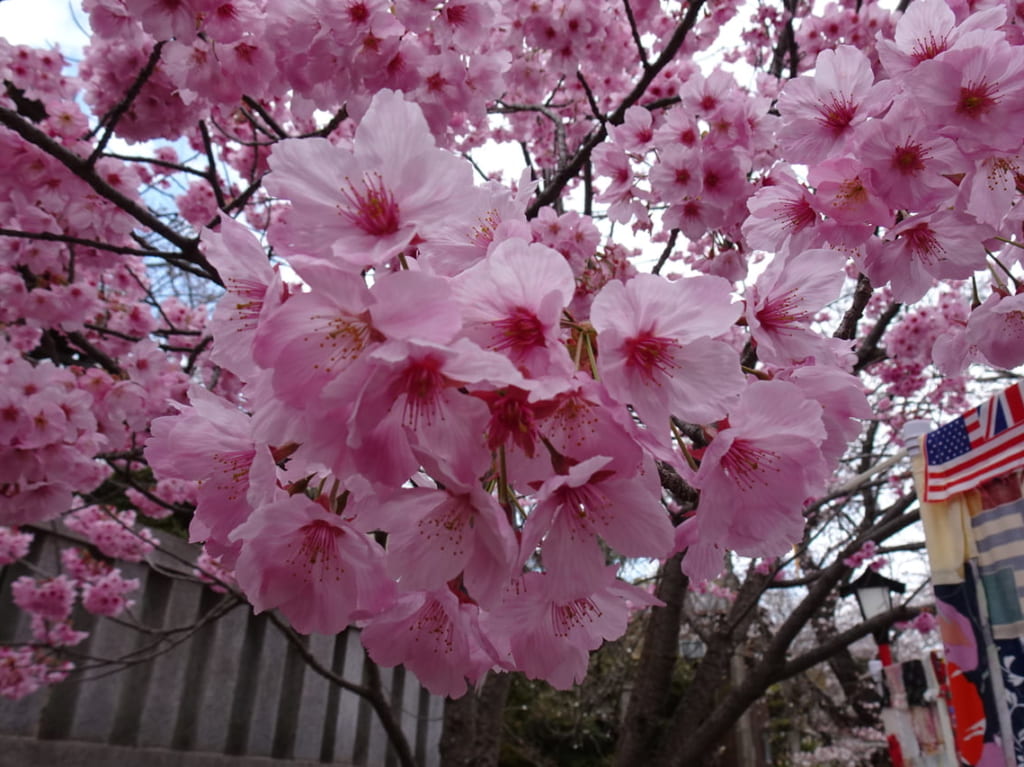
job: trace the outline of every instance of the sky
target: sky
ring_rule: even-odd
[[[87,39],[85,34],[76,26],[75,19],[76,14],[83,27],[86,22],[85,14],[81,12],[78,0],[0,0],[0,37],[5,37],[10,43],[37,46],[59,45],[67,58],[76,59],[80,57],[82,48]]]

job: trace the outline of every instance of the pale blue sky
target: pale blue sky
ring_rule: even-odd
[[[82,24],[86,24],[86,16],[81,11],[77,0],[0,0],[0,37],[5,37],[10,43],[38,46],[59,44],[63,53],[69,58],[76,59],[80,57],[82,48],[87,38],[76,25],[72,9]]]

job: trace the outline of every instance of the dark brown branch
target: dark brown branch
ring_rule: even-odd
[[[100,177],[89,163],[63,146],[9,109],[0,106],[0,123],[11,129],[32,145],[36,146],[61,163],[70,171],[85,182],[102,197],[132,217],[141,225],[150,229],[182,251],[182,258],[200,268],[200,275],[223,286],[219,274],[198,250],[198,240],[181,235],[152,212],[127,196]]]
[[[646,71],[650,66],[646,51],[641,39],[634,14],[629,0],[623,0],[625,11],[633,39],[636,46],[640,62]]]
[[[679,229],[672,229],[669,235],[668,241],[652,271],[653,274],[659,274],[673,251],[678,238],[679,233]]]
[[[120,480],[123,486],[131,488],[137,491],[152,502],[175,513],[189,514],[193,511],[192,507],[169,502],[156,495],[149,489],[137,482],[127,467],[118,465],[114,459],[126,460],[129,466],[134,462],[132,458],[125,459],[121,456],[101,456],[114,473],[115,477]],[[90,495],[83,495],[88,500],[92,499]]]
[[[270,620],[303,659],[308,667],[327,680],[343,689],[358,695],[369,703],[374,710],[387,734],[398,758],[403,767],[416,767],[415,760],[405,735],[402,730],[381,690],[379,676],[374,679],[373,672],[379,673],[375,664],[367,656],[366,661],[368,669],[371,673],[371,686],[363,686],[350,682],[323,665],[309,649],[292,627],[288,625],[274,612],[267,612]]]
[[[322,137],[328,137],[348,116],[347,107],[343,107],[334,114],[329,122],[322,128],[311,135]]]
[[[226,204],[223,192],[218,177],[211,139],[208,129],[204,121],[199,121],[199,128],[208,164],[207,170],[204,176],[213,190],[218,208],[223,210]]]
[[[686,511],[695,509],[699,498],[699,493],[684,481],[673,467],[666,463],[658,460],[657,465],[661,486],[671,494],[676,502]]]
[[[617,747],[617,764],[623,767],[642,764],[649,759],[654,734],[665,729],[674,668],[678,658],[679,636],[683,606],[689,581],[680,568],[683,554],[676,554],[665,562],[659,572],[656,596],[665,604],[652,608],[647,618],[640,660],[634,675],[635,685],[631,693]]]
[[[793,0],[787,0],[783,3],[786,14],[786,19],[773,53],[773,57],[769,71],[776,78],[782,77],[787,58],[789,62],[790,77],[796,77],[799,73],[799,50],[797,44],[793,21],[798,3]]]
[[[565,126],[560,117],[551,107],[543,105],[528,105],[499,103],[496,107],[490,108],[488,112],[500,114],[527,112],[535,112],[542,115],[552,122],[554,132],[555,152],[559,168],[565,164],[568,152],[565,136]]]
[[[98,363],[105,370],[113,376],[118,377],[123,377],[124,373],[118,364],[110,357],[105,353],[96,347],[77,331],[67,332],[67,339],[76,347]]]
[[[576,71],[577,79],[583,88],[591,109],[592,115],[602,124],[605,120],[604,115],[601,113],[599,105],[590,86],[582,72]]]
[[[895,622],[912,620],[920,611],[905,605],[901,605],[887,612],[872,618],[833,636],[827,641],[816,644],[814,648],[782,665],[772,675],[774,682],[792,677],[826,660],[837,652],[864,637],[886,628]]]
[[[194,347],[188,350],[189,355],[184,369],[186,373],[191,375],[194,370],[199,357],[209,346],[213,340],[212,335],[207,335]]]
[[[164,258],[175,257],[177,254],[156,250],[146,250],[125,246],[121,246],[69,235],[46,232],[31,232],[19,230],[0,228],[0,236],[30,239],[75,244],[125,255],[152,256]]]
[[[229,213],[239,210],[245,206],[253,195],[258,191],[261,186],[263,176],[256,177],[245,190],[231,201],[223,210]],[[211,227],[219,223],[220,217],[218,216],[207,226]]]
[[[83,323],[86,328],[102,335],[109,335],[132,343],[136,343],[142,340],[141,337],[135,336],[119,331],[92,323]]]
[[[248,96],[243,96],[242,99],[245,104],[258,113],[269,128],[281,139],[288,138],[288,134],[265,109],[260,103]]]
[[[744,584],[725,624],[730,630],[720,627],[708,645],[708,652],[698,668],[691,688],[699,692],[686,695],[677,707],[656,752],[660,763],[683,766],[700,763],[700,759],[771,684],[785,677],[778,675],[790,664],[786,657],[794,639],[829,599],[837,585],[850,575],[850,569],[841,561],[857,551],[865,540],[881,541],[919,520],[919,513],[907,511],[917,497],[911,493],[898,500],[883,515],[883,520],[849,543],[809,586],[807,594],[772,635],[763,654],[742,683],[709,709],[704,691],[723,680],[735,636],[745,636],[744,624],[734,625],[734,616],[749,615],[750,610],[739,601],[760,598],[758,591],[768,586],[768,579],[760,575],[748,590],[751,578]],[[822,662],[816,656],[804,655],[800,663]],[[872,624],[854,637],[851,641],[872,631]]]
[[[852,303],[845,314],[839,326],[833,334],[835,338],[850,340],[856,338],[857,326],[871,297],[873,289],[869,280],[864,274],[859,274]]]
[[[154,165],[174,171],[187,173],[201,177],[206,177],[206,172],[178,163],[161,160],[157,158],[134,155],[127,155],[111,152],[107,152],[103,156],[113,158],[128,162],[141,162]]]
[[[894,302],[890,304],[879,317],[874,326],[857,348],[857,361],[854,366],[854,372],[858,373],[881,359],[885,356],[879,346],[882,337],[903,306],[901,303]]]
[[[92,167],[102,154],[118,123],[131,106],[145,84],[152,75],[159,61],[161,53],[166,41],[159,41],[154,47],[145,65],[126,92],[124,96],[113,109],[101,119],[99,125],[105,126],[103,133],[86,162],[87,166]]]
[[[626,111],[637,103],[657,76],[678,53],[688,34],[697,22],[704,0],[691,0],[684,17],[679,24],[658,59],[645,70],[637,83],[612,114],[607,117],[607,122],[616,125],[621,124]],[[553,203],[561,194],[568,183],[579,174],[594,148],[607,137],[607,126],[603,122],[585,139],[571,160],[559,169],[556,175],[537,195],[534,201],[527,209],[526,214],[529,219],[535,218],[540,209]]]

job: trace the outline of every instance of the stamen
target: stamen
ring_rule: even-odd
[[[400,226],[399,207],[392,192],[387,188],[379,174],[366,173],[363,177],[361,188],[346,178],[348,189],[341,188],[341,195],[344,203],[337,206],[339,213],[354,225],[368,234],[375,236],[382,236],[396,233]]]

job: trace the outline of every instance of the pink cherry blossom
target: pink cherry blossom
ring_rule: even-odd
[[[530,678],[547,680],[556,689],[567,689],[582,680],[586,672],[589,652],[606,640],[618,638],[625,630],[629,612],[626,600],[639,607],[658,603],[655,599],[640,589],[616,579],[614,567],[607,567],[601,574],[601,581],[589,589],[546,574],[531,572],[524,574],[509,592],[502,615],[488,624],[507,636],[510,660]]]
[[[74,666],[69,663],[46,662],[37,655],[37,650],[31,647],[0,647],[0,695],[16,701],[27,696],[46,685],[54,684],[66,678],[68,671]]]
[[[569,468],[567,474],[551,477],[536,491],[537,504],[528,516],[522,536],[523,559],[528,558],[543,538],[543,560],[547,571],[562,578],[589,584],[599,580],[605,563],[604,553],[597,543],[598,536],[621,555],[636,556],[640,552],[662,552],[658,556],[666,556],[671,544],[672,527],[660,503],[655,471],[652,465],[645,477],[621,476],[608,468],[613,459],[603,456],[596,456]]]
[[[825,159],[831,153],[838,153],[849,141],[859,124],[882,111],[893,97],[890,86],[884,83],[875,85],[869,61],[863,53],[852,46],[842,45],[832,50],[822,51],[815,60],[815,76],[796,78],[787,83],[779,97],[779,110],[782,115],[779,139],[786,157],[793,162],[815,163]]]
[[[845,245],[854,247],[863,243],[870,237],[876,227],[889,225],[894,217],[888,205],[867,186],[868,170],[858,161],[849,157],[839,157],[814,165],[809,174],[809,181],[816,189],[815,200],[818,210],[831,220],[825,237],[834,245]]]
[[[164,476],[202,481],[196,510],[190,526],[190,536],[193,541],[205,541],[214,553],[232,562],[239,549],[229,536],[249,515],[252,509],[246,498],[250,485],[250,472],[257,455],[257,448],[252,437],[251,418],[236,407],[202,388],[196,387],[190,391],[191,407],[181,407],[180,415],[163,417],[153,422],[152,435],[146,446],[146,456],[151,465]]]
[[[749,385],[736,406],[729,410],[729,427],[719,431],[704,454],[699,468],[691,481],[702,492],[696,517],[701,539],[750,556],[770,557],[780,555],[801,536],[804,524],[801,512],[804,502],[820,490],[831,469],[819,451],[826,434],[821,418],[822,406],[805,397],[795,385],[780,381],[757,381]]]
[[[911,210],[927,210],[955,194],[955,187],[948,177],[963,170],[966,164],[953,142],[924,129],[922,122],[908,109],[894,108],[886,118],[869,122],[860,133],[857,156],[866,168],[868,184],[889,207]]]
[[[1011,369],[1024,363],[1024,293],[1005,297],[994,291],[986,300],[972,312],[968,320],[966,331],[966,341],[977,348],[982,355],[992,364],[1004,369]]]
[[[304,633],[337,634],[354,620],[376,614],[390,605],[394,597],[394,583],[384,576],[384,552],[372,538],[354,527],[341,516],[326,511],[322,506],[302,495],[293,495],[260,507],[230,537],[242,547],[235,568],[235,577],[257,613],[277,607],[298,631]]]
[[[894,77],[906,73],[922,62],[933,59],[951,48],[964,33],[978,29],[994,29],[1004,22],[1006,9],[995,7],[979,9],[962,24],[958,25],[953,11],[945,0],[923,0],[909,6],[897,23],[892,40],[878,39],[878,56],[889,75]]]
[[[975,40],[978,45],[957,47],[934,59],[922,63],[914,70],[912,82],[920,97],[929,125],[941,135],[957,140],[962,150],[969,153],[993,150],[1011,152],[1018,150],[1024,142],[1024,138],[1005,130],[1005,126],[1019,121],[1024,110],[1024,51],[990,35]]]
[[[263,249],[254,235],[237,222],[227,219],[221,223],[219,232],[206,231],[203,236],[203,243],[208,257],[217,269],[225,283],[226,293],[218,302],[210,328],[216,339],[212,359],[245,379],[255,377],[257,368],[252,362],[252,347],[256,330],[262,313],[273,309],[284,297],[284,290]]]
[[[607,284],[594,300],[591,321],[599,333],[599,371],[608,391],[621,402],[630,404],[648,427],[658,431],[665,430],[670,414],[691,422],[706,423],[721,417],[744,383],[731,348],[714,338],[724,333],[736,318],[737,307],[732,306],[728,282],[719,278],[705,276],[669,283],[653,275],[638,275],[625,284],[614,282]]]
[[[386,564],[389,572],[406,590],[436,590],[462,574],[464,587],[476,602],[484,605],[496,600],[501,590],[514,575],[518,549],[511,525],[496,499],[477,485],[448,476],[435,467],[431,473],[444,483],[441,489],[418,488],[399,491],[377,507],[373,514],[374,523],[388,533]]]
[[[622,124],[610,126],[609,132],[613,141],[627,152],[642,154],[647,151],[654,137],[653,116],[650,110],[642,107],[633,106],[626,110]]]
[[[413,450],[425,452],[446,464],[456,476],[478,476],[490,459],[481,450],[488,414],[486,405],[477,398],[462,393],[461,388],[497,389],[505,385],[524,385],[518,372],[505,356],[480,349],[466,338],[444,346],[425,342],[390,341],[371,353],[372,371],[366,378],[350,422],[349,444],[360,470],[379,481],[400,484],[413,474],[420,463]]]
[[[352,151],[341,149],[320,138],[285,141],[275,146],[270,158],[272,172],[265,184],[272,193],[293,202],[286,221],[271,231],[273,239],[292,252],[308,252],[326,248],[352,270],[382,265],[408,247],[416,236],[427,238],[431,223],[456,213],[473,190],[468,166],[446,151],[437,148],[420,109],[393,91],[381,91],[375,96],[356,133]]]
[[[844,267],[847,259],[835,250],[815,249],[777,255],[748,292],[745,315],[760,358],[771,364],[785,364],[816,356],[827,359],[826,339],[811,330],[810,323],[824,306],[837,298],[845,278]]]
[[[8,565],[27,555],[29,548],[34,536],[30,533],[19,532],[17,528],[12,528],[0,526],[0,565]]]
[[[880,284],[888,281],[897,300],[912,302],[920,299],[936,279],[963,279],[985,266],[984,240],[992,234],[992,230],[975,222],[972,218],[958,212],[943,210],[931,215],[910,216],[888,231],[882,245],[864,258],[864,270],[875,283]]]
[[[361,633],[361,638],[374,662],[384,666],[403,664],[416,674],[421,683],[434,694],[459,698],[467,689],[466,681],[477,682],[497,661],[496,652],[480,629],[478,618],[479,609],[473,604],[463,603],[447,588],[428,592],[420,591],[400,595],[392,608],[370,620]]]
[[[561,338],[560,322],[576,288],[571,267],[559,253],[538,243],[530,244],[518,239],[509,239],[495,246],[484,261],[460,274],[454,281],[454,293],[463,313],[466,335],[484,348],[498,351],[508,356],[517,366],[533,375],[566,374],[572,370],[571,360]]]
[[[19,608],[48,620],[59,621],[68,618],[77,595],[73,582],[64,574],[45,580],[39,580],[26,576],[21,576],[11,585],[12,595],[15,603]]]
[[[773,252],[782,251],[788,241],[790,250],[796,251],[819,244],[821,216],[814,207],[812,195],[796,178],[791,169],[786,166],[773,171],[763,187],[746,201],[750,214],[743,224],[743,233],[751,247]]]
[[[133,606],[134,601],[125,598],[125,594],[139,588],[139,580],[135,578],[125,579],[118,570],[112,568],[110,572],[84,585],[82,591],[82,604],[84,608],[93,614],[106,616],[116,616]]]

